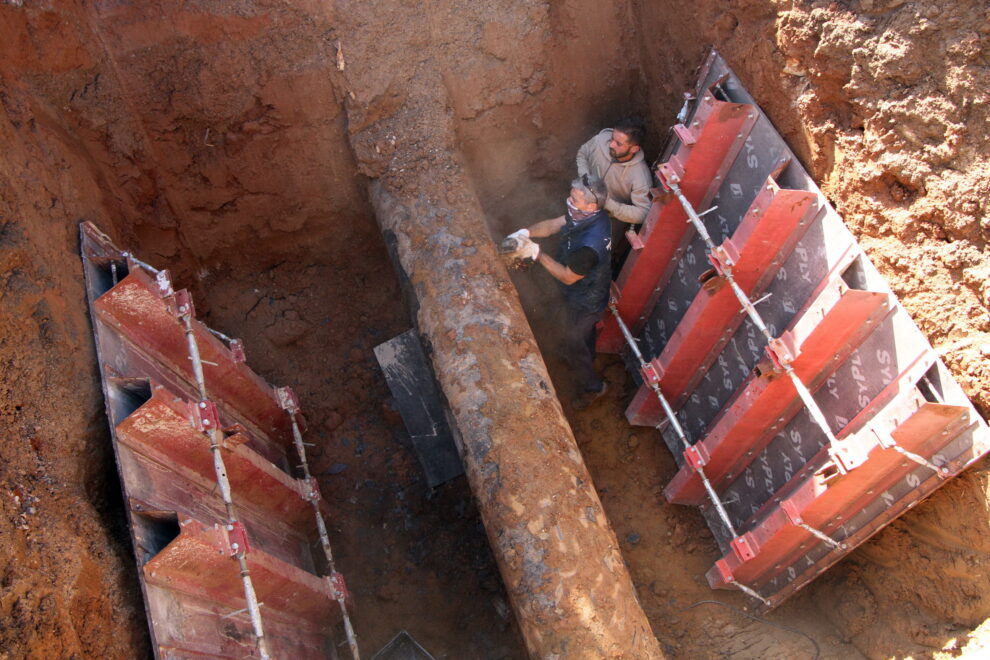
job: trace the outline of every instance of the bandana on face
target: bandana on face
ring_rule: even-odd
[[[597,210],[588,212],[577,209],[573,204],[569,197],[566,201],[567,208],[572,219],[576,222],[580,222],[589,218],[597,213]]]

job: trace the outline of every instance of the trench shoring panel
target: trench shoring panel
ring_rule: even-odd
[[[604,352],[623,352],[621,324],[639,349],[624,352],[639,388],[626,412],[631,424],[658,427],[680,470],[664,490],[669,501],[700,506],[723,555],[707,574],[713,588],[741,588],[764,609],[773,608],[990,449],[988,427],[774,127],[723,60],[714,50],[703,65],[694,97],[685,106],[661,160],[653,207],[638,236],[630,235],[634,250],[613,286],[611,313],[602,323],[598,349]]]
[[[158,271],[118,249],[89,222],[79,228],[86,283],[106,404],[156,658],[219,657],[325,658],[333,654],[333,631],[343,618],[351,643],[355,642],[346,617],[346,586],[334,569],[322,517],[329,510],[307,468],[300,434],[304,426],[295,397],[288,388],[273,388],[245,364],[241,342],[218,335],[194,318],[193,302],[186,292],[173,290],[167,271]]]

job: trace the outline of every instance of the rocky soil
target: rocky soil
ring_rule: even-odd
[[[250,362],[271,381],[295,386],[311,422],[323,492],[338,512],[332,532],[341,567],[355,593],[356,627],[368,655],[405,627],[439,657],[522,657],[523,649],[464,481],[427,494],[370,349],[408,326],[408,314],[367,200],[366,183],[390,156],[388,141],[361,142],[363,130],[400,112],[416,79],[371,65],[384,49],[441,70],[462,161],[495,235],[556,212],[580,142],[630,109],[646,115],[657,129],[647,151],[652,158],[709,44],[718,47],[809,168],[983,414],[990,414],[990,258],[988,106],[990,12],[977,0],[724,1],[596,3],[586,0],[427,4],[425,29],[361,18],[365,3],[256,0],[123,3],[0,2],[0,541],[0,658],[143,657],[150,652],[102,405],[77,256],[76,224],[91,219],[147,261],[167,266],[194,294],[205,320],[246,341]],[[977,657],[990,641],[990,509],[986,466],[979,465],[884,531],[769,618],[814,637],[824,657]],[[651,622],[670,657],[814,657],[807,637],[750,620],[705,599],[741,604],[732,592],[710,592],[701,577],[716,554],[708,532],[694,510],[667,505],[659,493],[674,464],[649,431],[625,427],[619,397],[570,420]],[[537,296],[539,279],[515,278],[554,377],[563,373],[551,357],[553,315]],[[618,393],[625,377],[619,364],[601,364]],[[375,72],[352,85],[347,67]],[[375,10],[385,17],[405,3],[381,2]]]

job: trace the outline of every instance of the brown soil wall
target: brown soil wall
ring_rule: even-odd
[[[0,3],[0,366],[0,648],[11,657],[135,657],[146,652],[144,624],[108,441],[77,257],[76,223],[88,218],[193,289],[207,322],[246,339],[250,362],[271,381],[296,385],[312,424],[323,491],[340,513],[331,534],[356,598],[356,625],[368,649],[378,648],[401,626],[449,657],[519,657],[522,648],[464,483],[427,496],[369,349],[407,327],[408,317],[366,197],[366,180],[391,150],[388,141],[349,144],[352,135],[401,108],[415,79],[383,68],[353,89],[343,74],[382,55],[429,61],[442,73],[459,150],[494,235],[556,212],[580,142],[628,110],[643,112],[657,128],[669,124],[708,44],[716,44],[801,157],[985,416],[990,410],[990,355],[987,95],[990,16],[982,2],[873,0],[814,2],[595,3],[588,0],[555,2],[427,3],[425,29],[361,19],[366,2],[197,1],[184,3]],[[896,523],[773,616],[816,637],[830,657],[930,655],[947,645],[961,646],[990,612],[987,476],[980,465]],[[648,432],[625,428],[618,399],[596,414],[571,420],[654,630],[674,657],[799,655],[808,642],[716,610],[683,608],[712,594],[697,579],[714,557],[704,526],[692,510],[663,505],[658,486],[673,473],[673,463]],[[543,349],[553,345],[551,314],[538,296],[545,280],[514,278]],[[382,2],[374,8],[384,16],[403,3]],[[621,366],[609,364],[609,380],[622,381]]]

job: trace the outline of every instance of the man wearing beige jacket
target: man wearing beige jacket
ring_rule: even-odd
[[[578,175],[593,174],[605,182],[609,195],[604,207],[612,218],[613,260],[617,269],[629,248],[624,236],[625,232],[632,225],[640,225],[646,217],[651,203],[649,195],[652,184],[652,178],[641,147],[646,131],[644,122],[639,117],[626,117],[615,123],[614,127],[600,131],[580,148],[576,158]]]

